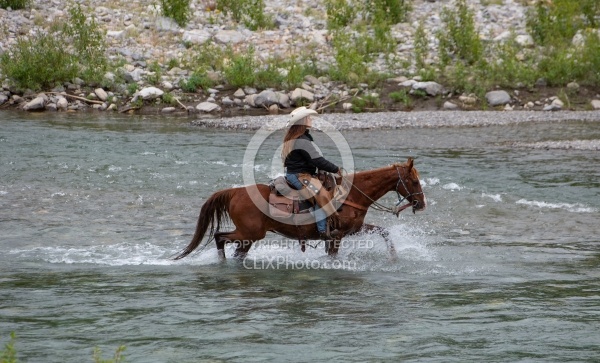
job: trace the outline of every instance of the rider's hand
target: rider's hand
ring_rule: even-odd
[[[343,177],[342,172],[343,169],[342,168],[338,168],[337,174],[341,177],[342,175]]]

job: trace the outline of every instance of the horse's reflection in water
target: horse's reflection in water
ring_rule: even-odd
[[[175,259],[181,259],[197,249],[208,231],[208,242],[214,238],[220,258],[225,259],[224,247],[226,243],[238,243],[234,257],[243,259],[251,248],[253,242],[263,239],[268,231],[293,239],[304,241],[308,239],[320,239],[314,222],[298,225],[270,217],[268,211],[268,198],[271,191],[269,185],[258,184],[245,187],[232,188],[216,192],[202,206],[193,238],[189,244]],[[426,199],[421,187],[418,172],[413,165],[413,158],[404,163],[396,163],[382,168],[354,173],[344,177],[351,181],[351,186],[346,198],[338,212],[339,218],[337,229],[342,232],[337,238],[326,242],[326,252],[330,255],[336,255],[343,237],[361,232],[376,232],[384,237],[389,247],[388,233],[384,228],[370,224],[365,224],[364,219],[369,207],[373,206],[379,209],[397,214],[407,208],[412,207],[413,212],[426,209]],[[398,193],[399,201],[408,200],[407,204],[393,209],[382,206],[376,201],[391,191]],[[236,227],[233,231],[220,231],[221,225],[228,217]]]

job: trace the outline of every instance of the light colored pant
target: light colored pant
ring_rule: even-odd
[[[315,202],[314,211],[314,215],[316,220],[317,230],[320,232],[326,232],[326,216],[327,218],[326,212],[322,209]],[[299,179],[297,174],[286,173],[286,179],[298,190],[299,190],[305,187]]]

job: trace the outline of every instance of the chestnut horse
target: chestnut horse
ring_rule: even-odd
[[[174,258],[181,259],[198,248],[205,234],[210,228],[208,243],[214,237],[220,259],[225,259],[224,248],[226,243],[237,242],[234,258],[245,258],[253,242],[263,239],[268,231],[276,233],[302,242],[308,239],[319,239],[315,223],[296,224],[280,220],[269,216],[267,202],[271,188],[263,183],[250,186],[226,189],[215,193],[205,202],[201,209],[194,236],[188,246]],[[382,235],[390,246],[388,232],[381,227],[363,223],[369,207],[373,207],[396,214],[410,206],[415,211],[426,209],[426,198],[422,191],[417,170],[413,165],[413,158],[404,163],[398,163],[372,170],[359,172],[343,177],[351,181],[351,187],[343,204],[338,210],[339,219],[337,229],[342,233],[334,240],[326,242],[326,250],[329,255],[336,255],[342,238],[359,232],[376,232]],[[398,206],[394,209],[383,206],[376,201],[392,190],[398,194]],[[220,226],[228,217],[237,228],[228,232],[220,231]],[[409,201],[405,206],[399,206],[403,200]]]

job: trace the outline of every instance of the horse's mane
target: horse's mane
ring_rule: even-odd
[[[358,171],[354,173],[355,175],[374,172],[383,171],[381,170],[387,169],[391,167],[407,167],[406,162],[397,162],[375,169],[364,170]],[[411,176],[417,178],[419,178],[419,174],[415,167],[411,168]]]

